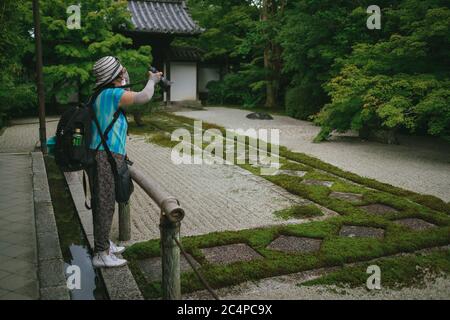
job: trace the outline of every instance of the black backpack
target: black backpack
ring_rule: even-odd
[[[92,140],[92,123],[98,125],[97,119],[92,107],[95,100],[104,88],[95,92],[88,101],[88,103],[70,107],[61,117],[58,123],[56,132],[55,157],[56,162],[63,172],[69,172],[83,170],[87,170],[94,162],[94,156],[90,148]],[[111,123],[103,134],[106,138],[107,135],[118,118],[123,110],[119,108],[115,114]]]
[[[71,107],[62,115],[57,127],[56,135],[55,154],[55,161],[62,171],[67,172],[83,170],[89,167],[93,162],[93,158],[89,148],[92,138],[91,125],[92,127],[92,117],[89,105],[82,105],[84,104]]]

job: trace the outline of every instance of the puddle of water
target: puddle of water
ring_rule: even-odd
[[[71,265],[80,267],[80,275],[79,290],[78,288],[70,290],[71,298],[73,300],[103,300],[108,299],[104,290],[103,283],[97,270],[92,267],[91,258],[88,246],[73,244],[69,246],[70,255],[69,262],[64,264],[66,269]],[[70,276],[68,273],[66,276]]]

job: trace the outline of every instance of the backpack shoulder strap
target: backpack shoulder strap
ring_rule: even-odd
[[[122,114],[123,114],[126,120],[126,118],[125,111],[121,108],[119,107],[117,111],[114,113],[113,118],[111,122],[105,130],[103,134],[103,137],[104,135],[106,142],[108,139],[108,135],[109,133],[112,129],[115,123],[118,119],[121,113]],[[102,144],[102,142],[100,142],[96,149],[96,151],[99,149]],[[101,134],[99,127],[99,134]]]

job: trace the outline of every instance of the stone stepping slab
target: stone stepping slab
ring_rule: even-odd
[[[398,210],[387,205],[383,204],[376,203],[374,204],[373,204],[362,206],[360,208],[371,214],[378,215],[383,215],[389,213],[393,213],[398,212]]]
[[[380,238],[384,238],[384,229],[380,228],[369,227],[361,226],[356,226],[344,225],[340,230],[339,234],[340,236],[351,237],[359,237]]]
[[[161,257],[152,257],[146,259],[140,260],[139,259],[137,263],[144,276],[148,282],[161,281],[162,277],[162,270]],[[193,271],[191,266],[189,264],[184,255],[180,254],[180,273]],[[193,257],[188,254],[188,255],[196,268],[200,268],[200,265]]]
[[[295,253],[314,252],[320,250],[320,248],[322,241],[321,239],[308,238],[304,237],[288,236],[281,235],[273,241],[267,246],[268,249],[280,251],[288,253]]]
[[[263,257],[248,245],[243,243],[237,243],[239,244],[234,244],[201,249],[201,251],[209,263],[225,265],[241,261],[249,261],[257,259],[263,259]]]
[[[282,169],[275,171],[274,175],[287,175],[297,177],[302,177],[306,175],[307,173],[306,171],[288,170]]]
[[[424,230],[437,227],[437,226],[424,220],[417,218],[403,218],[405,219],[394,220],[393,222],[399,225],[401,225],[413,230],[418,230],[416,231]]]
[[[352,193],[340,192],[332,192],[328,195],[332,198],[349,201],[360,201],[363,199],[363,195],[361,194]]]
[[[335,182],[329,181],[320,180],[312,179],[307,179],[302,181],[304,184],[311,185],[316,185],[320,186],[331,187],[334,183]]]

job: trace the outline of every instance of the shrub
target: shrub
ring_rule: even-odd
[[[285,99],[285,103],[286,113],[290,116],[300,119],[306,120],[312,115],[313,115],[319,111],[322,105],[322,100],[324,100],[323,94],[317,93],[314,92],[314,87],[310,86],[295,86],[297,87],[289,88],[286,92]]]

